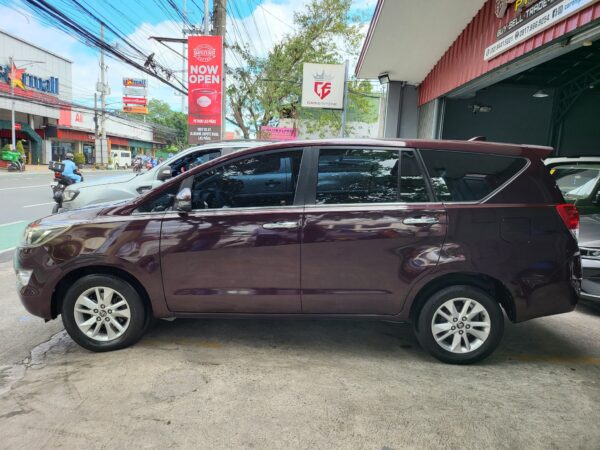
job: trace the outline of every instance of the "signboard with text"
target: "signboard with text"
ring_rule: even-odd
[[[277,141],[281,141],[296,140],[298,137],[298,129],[291,127],[281,127],[261,126],[260,131],[260,139],[270,140]]]
[[[148,108],[147,106],[137,105],[123,105],[123,112],[134,114],[148,114]]]
[[[123,112],[134,114],[148,114],[147,101],[147,80],[138,78],[123,78],[123,95],[122,99],[123,107]]]
[[[345,65],[341,64],[324,64],[304,63],[303,70],[302,99],[302,106],[310,108],[343,109],[344,101]]]
[[[496,32],[497,41],[485,49],[484,60],[489,61],[561,21],[569,17],[584,8],[599,0],[496,0],[501,7],[496,8],[496,17],[507,21]],[[506,13],[511,11],[514,15],[504,19]]]
[[[196,144],[221,139],[223,122],[222,113],[223,41],[222,36],[188,36],[188,120],[189,144]]]

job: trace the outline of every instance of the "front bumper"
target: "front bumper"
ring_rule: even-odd
[[[52,296],[55,284],[53,279],[49,277],[49,273],[57,270],[47,271],[37,263],[42,255],[41,248],[18,248],[15,252],[13,259],[13,265],[16,272],[22,270],[31,271],[31,275],[26,285],[21,283],[17,276],[16,285],[17,292],[22,303],[26,310],[33,315],[40,317],[46,320],[51,320],[57,315],[52,312]]]
[[[582,258],[582,266],[583,272],[582,287],[580,297],[584,299],[593,301],[600,302],[600,260],[587,258]]]

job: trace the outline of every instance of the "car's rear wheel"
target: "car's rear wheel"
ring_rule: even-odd
[[[131,345],[138,341],[143,334],[147,324],[147,313],[139,293],[127,282],[119,278],[108,275],[88,275],[75,282],[67,292],[62,303],[62,318],[65,328],[73,340],[86,349],[99,352],[120,349]]]
[[[493,352],[501,341],[504,327],[504,319],[502,311],[497,301],[484,291],[470,286],[453,286],[441,290],[430,297],[421,308],[416,325],[416,334],[421,345],[432,355],[443,362],[455,364],[468,364],[483,360]]]

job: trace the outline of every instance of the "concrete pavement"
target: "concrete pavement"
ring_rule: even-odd
[[[421,351],[408,325],[375,322],[341,321],[177,320],[173,322],[160,321],[137,346],[113,353],[93,354],[72,343],[57,321],[44,324],[40,319],[23,320],[26,315],[11,289],[0,298],[5,315],[0,317],[3,336],[0,355],[0,448],[164,448],[171,447],[220,449],[241,448],[327,448],[360,449],[441,448],[504,448],[509,449],[598,448],[600,433],[600,319],[598,311],[583,306],[573,313],[507,326],[504,341],[496,353],[482,364],[464,367],[442,365]],[[8,286],[7,265],[0,267],[0,285]]]

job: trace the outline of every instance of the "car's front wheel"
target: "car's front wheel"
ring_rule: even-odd
[[[147,320],[144,304],[138,292],[127,282],[114,276],[97,274],[85,276],[73,284],[64,297],[61,310],[63,323],[68,333],[74,341],[86,349],[98,352],[120,349],[131,345],[138,341],[143,334]]]
[[[502,311],[497,301],[486,292],[471,286],[461,286],[447,287],[432,295],[425,303],[420,311],[416,325],[416,334],[421,345],[432,355],[443,362],[455,364],[470,364],[484,359],[494,351],[500,342],[503,334],[504,324],[504,319]]]

